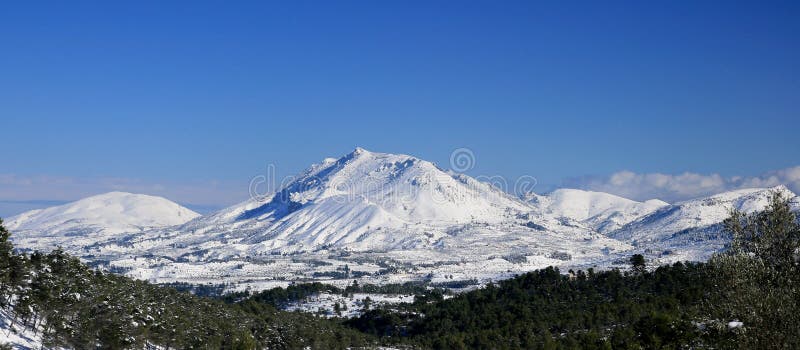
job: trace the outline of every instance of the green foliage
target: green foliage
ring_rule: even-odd
[[[248,291],[231,293],[224,295],[221,299],[228,303],[233,303],[240,302],[244,300],[266,304],[278,308],[292,302],[301,301],[311,296],[321,293],[339,294],[345,296],[351,295],[355,293],[388,294],[416,294],[417,296],[425,297],[431,295],[440,295],[446,292],[442,289],[428,289],[426,284],[415,282],[408,282],[401,284],[376,285],[370,284],[359,285],[355,280],[354,283],[342,289],[332,285],[316,282],[290,285],[285,288],[279,287],[254,293]],[[184,286],[180,289],[189,290],[193,290],[194,287]]]
[[[800,268],[797,254],[800,248],[800,226],[787,198],[780,192],[773,192],[769,206],[765,211],[748,215],[734,211],[725,223],[726,228],[734,235],[730,250],[713,258],[709,263],[714,270],[713,281],[720,298],[713,311],[712,317],[719,319],[725,317],[743,322],[744,326],[739,332],[746,335],[727,340],[742,347],[764,349],[800,349],[800,341],[797,330],[800,323]]]
[[[736,210],[732,211],[730,218],[725,221],[725,228],[734,235],[732,241],[730,254],[745,254],[763,262],[767,267],[781,269],[788,269],[798,264],[800,249],[800,226],[795,215],[792,211],[789,201],[782,192],[776,191],[771,194],[770,202],[766,210],[748,215]]]
[[[223,298],[226,302],[231,303],[247,299],[253,302],[263,303],[275,307],[279,307],[293,301],[299,301],[319,293],[325,293],[340,294],[345,292],[339,288],[329,285],[316,282],[304,284],[294,284],[284,288],[279,287],[251,294],[250,292],[242,292],[227,294]]]
[[[699,313],[697,308],[708,285],[705,270],[701,264],[675,264],[638,276],[628,275],[616,270],[587,275],[578,271],[578,278],[571,279],[552,267],[527,274],[445,300],[409,304],[401,311],[373,310],[350,322],[351,325],[371,334],[387,337],[400,337],[411,343],[433,348],[461,348],[461,344],[468,348],[520,349],[525,348],[642,348],[674,347],[691,342],[701,335],[690,322]]]
[[[12,255],[13,247],[9,239],[10,238],[10,234],[3,225],[2,219],[0,219],[0,289],[5,290],[10,282],[12,270],[13,270],[12,261]]]
[[[632,265],[633,270],[637,272],[643,272],[646,266],[646,262],[644,256],[640,254],[634,254],[630,259],[631,267]]]

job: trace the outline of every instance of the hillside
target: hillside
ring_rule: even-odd
[[[30,211],[8,218],[7,227],[17,233],[14,238],[19,246],[25,248],[34,248],[48,251],[60,246],[68,250],[75,250],[96,242],[115,238],[125,234],[182,224],[201,215],[161,197],[121,192],[111,192],[89,197],[73,202],[49,208]]]
[[[643,248],[648,248],[657,253],[668,252],[667,261],[689,260],[694,261],[706,261],[713,253],[723,249],[730,240],[730,236],[722,231],[721,223],[730,215],[730,211],[734,209],[749,213],[765,210],[772,192],[780,192],[786,196],[795,210],[800,209],[796,195],[784,186],[778,186],[773,188],[759,188],[735,190],[703,198],[685,201],[661,208],[648,215],[642,217],[609,234],[612,238],[632,243]]]
[[[573,189],[559,189],[544,195],[531,195],[527,199],[538,211],[586,225],[588,227],[601,233],[607,233],[615,230],[626,224],[670,204],[656,199],[640,202],[606,193]]]

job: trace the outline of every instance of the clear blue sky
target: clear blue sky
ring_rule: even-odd
[[[517,2],[406,1],[282,2],[180,2],[146,1],[51,2],[17,1],[0,4],[0,174],[19,180],[27,177],[68,178],[74,181],[99,178],[159,184],[221,182],[243,187],[269,163],[277,164],[281,175],[294,173],[327,156],[339,156],[358,146],[375,151],[411,154],[446,165],[453,148],[469,147],[478,158],[472,174],[537,177],[542,184],[558,185],[567,177],[610,174],[616,171],[755,175],[800,164],[800,2],[665,1]],[[232,198],[187,198],[177,200],[229,205]],[[31,193],[29,200],[69,199],[55,192],[51,197]],[[0,195],[0,199],[24,199],[24,194]]]

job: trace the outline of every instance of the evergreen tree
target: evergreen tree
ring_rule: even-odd
[[[634,254],[629,260],[632,266],[633,271],[640,273],[644,272],[646,268],[646,262],[644,256],[640,254]]]
[[[10,281],[10,277],[12,265],[11,259],[12,259],[13,246],[10,240],[10,234],[3,225],[3,221],[0,217],[0,290],[4,295],[8,292],[6,288],[7,288]]]
[[[368,311],[370,308],[372,303],[372,299],[368,296],[363,299],[363,310]]]
[[[333,309],[334,313],[338,316],[341,316],[342,310],[342,309],[341,305],[337,302],[336,302],[333,307]]]

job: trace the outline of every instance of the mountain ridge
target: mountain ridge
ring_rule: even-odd
[[[532,194],[525,198],[538,210],[559,217],[563,217],[586,225],[597,232],[604,233],[611,232],[636,219],[662,207],[669,205],[669,203],[656,199],[649,200],[642,202],[636,201],[608,193],[575,189],[561,188],[542,195]]]
[[[669,261],[685,260],[702,261],[708,259],[713,253],[725,249],[731,238],[723,229],[722,222],[729,216],[732,209],[750,213],[764,210],[768,204],[770,196],[776,191],[783,193],[786,198],[792,200],[793,210],[800,210],[797,200],[798,196],[785,186],[781,185],[775,187],[738,189],[700,198],[684,201],[664,207],[637,219],[610,233],[610,237],[632,243],[637,246],[644,246],[670,253]]]
[[[37,235],[24,230],[14,238],[20,248],[45,250],[57,246],[86,259],[122,271],[131,277],[167,282],[211,283],[223,280],[259,288],[284,284],[287,279],[317,280],[323,276],[342,276],[342,269],[357,271],[367,284],[415,280],[446,281],[455,277],[487,281],[550,265],[576,268],[624,266],[630,254],[643,253],[655,263],[677,260],[702,260],[725,247],[728,237],[718,232],[728,203],[750,211],[760,209],[769,191],[788,189],[775,188],[730,191],[704,198],[672,204],[657,200],[638,202],[611,194],[573,189],[561,189],[545,194],[519,198],[469,176],[442,169],[430,162],[412,156],[372,152],[359,148],[337,159],[328,158],[307,168],[271,195],[253,198],[204,216],[188,215],[178,224],[155,227],[133,226],[118,234],[106,235],[102,229]]]

